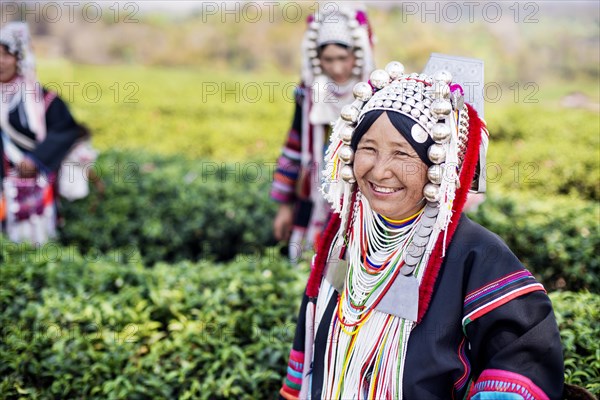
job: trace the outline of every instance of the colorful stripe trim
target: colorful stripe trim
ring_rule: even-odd
[[[297,351],[292,349],[290,353],[287,371],[287,375],[284,381],[283,386],[280,391],[281,396],[287,399],[297,399],[299,395],[302,383],[302,378],[304,354],[303,352]]]
[[[545,291],[544,286],[538,283],[528,270],[522,270],[507,275],[480,288],[468,294],[464,300],[463,311],[464,318],[462,322],[463,328],[469,323],[513,299],[531,292],[538,291]]]
[[[503,305],[516,298],[535,291],[545,291],[544,287],[539,283],[534,283],[524,287],[518,288],[510,292],[505,294],[498,298],[494,299],[474,310],[465,316],[462,321],[463,331],[467,325],[484,315]]]
[[[505,393],[512,393],[520,396],[525,400],[549,400],[549,397],[536,385],[528,378],[522,375],[504,370],[489,369],[483,371],[469,394],[468,399],[494,399],[498,397],[483,396],[484,393],[489,394],[496,392]],[[480,392],[481,396],[475,398]],[[504,397],[512,399],[516,397]]]
[[[463,374],[454,384],[454,389],[455,393],[460,391],[465,385],[468,381],[469,375],[470,377],[471,369],[470,364],[465,351],[467,340],[466,342],[466,337],[463,337],[458,349],[458,356],[460,361],[463,366],[464,370]]]
[[[514,393],[490,392],[481,392],[472,397],[472,400],[524,400],[523,396]]]
[[[518,271],[505,276],[483,287],[472,292],[467,295],[464,302],[464,306],[467,307],[478,300],[484,297],[491,295],[497,291],[508,285],[527,280],[536,279],[526,270],[521,270],[523,271]]]

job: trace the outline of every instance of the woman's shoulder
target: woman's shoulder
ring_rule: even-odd
[[[468,218],[467,216],[463,214],[449,247],[447,257],[449,261],[454,261],[464,265],[466,274],[468,275],[485,271],[485,275],[489,277],[498,276],[502,276],[517,271],[525,270],[525,267],[504,241],[496,234]]]
[[[462,214],[457,228],[450,246],[457,244],[460,244],[464,251],[464,245],[474,250],[481,249],[486,249],[491,246],[494,246],[505,251],[512,252],[502,238],[495,233],[489,230],[471,219],[464,214]]]

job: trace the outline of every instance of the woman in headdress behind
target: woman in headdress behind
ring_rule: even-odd
[[[356,7],[339,6],[335,3],[327,3],[329,7],[309,17],[307,30],[302,43],[302,80],[295,93],[295,111],[292,125],[278,161],[270,196],[280,204],[274,223],[274,235],[277,240],[289,241],[290,258],[297,262],[303,251],[311,248],[322,231],[329,215],[329,209],[319,190],[321,179],[319,173],[332,124],[338,116],[342,107],[352,101],[352,88],[360,80],[366,79],[373,68],[372,45],[372,34],[365,11]]]
[[[2,159],[0,165],[0,218],[2,229],[12,241],[19,242],[27,241],[37,244],[42,244],[55,235],[57,218],[56,203],[56,176],[63,160],[79,136],[79,129],[65,103],[53,92],[43,89],[37,79],[30,35],[27,25],[21,22],[10,22],[0,30],[0,82],[2,93],[0,113],[0,152]]]

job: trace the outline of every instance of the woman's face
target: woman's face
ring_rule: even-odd
[[[399,220],[407,218],[417,212],[424,204],[422,191],[427,181],[427,167],[418,156],[416,152],[392,124],[385,111],[373,124],[360,140],[356,150],[353,169],[359,187],[362,193],[368,200],[374,211],[388,218]]]
[[[351,77],[355,61],[355,57],[351,49],[348,49],[335,44],[326,45],[321,51],[319,58],[321,65],[321,67],[326,75],[330,77],[335,83],[342,84],[346,83]]]
[[[17,72],[17,60],[16,56],[10,54],[7,50],[5,46],[0,45],[0,82],[4,83],[9,82],[14,78]]]

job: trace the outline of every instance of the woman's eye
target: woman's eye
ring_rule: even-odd
[[[375,149],[372,147],[360,147],[357,149],[363,151],[368,152],[375,152]]]

